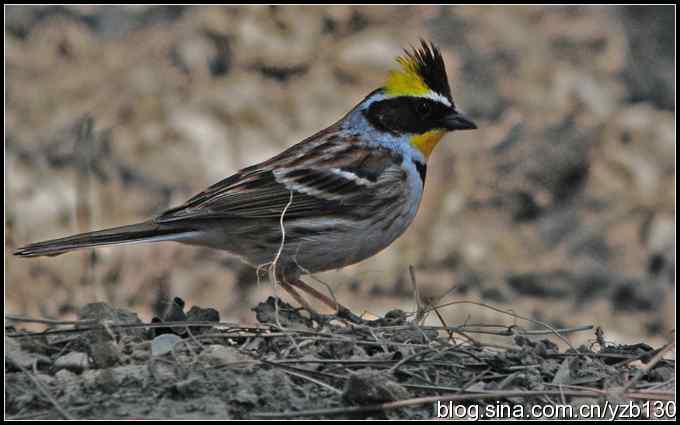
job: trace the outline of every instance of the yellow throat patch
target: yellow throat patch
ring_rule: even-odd
[[[411,136],[410,143],[419,150],[421,151],[426,158],[430,158],[429,157],[434,148],[443,137],[447,133],[443,130],[432,130],[423,134]]]
[[[396,70],[390,71],[387,82],[384,87],[385,91],[388,96],[421,95],[431,91],[418,71],[418,65],[416,61],[409,57],[400,57],[396,60],[401,66],[401,70]]]

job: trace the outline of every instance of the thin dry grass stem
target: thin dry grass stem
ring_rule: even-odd
[[[368,330],[371,335],[374,339],[380,346],[385,354],[389,353],[389,351],[385,342],[383,338],[379,338],[376,334],[374,330],[369,327],[368,326]]]
[[[421,325],[425,322],[426,316],[425,309],[422,304],[418,286],[413,265],[409,265],[409,271],[410,279],[413,290],[413,294],[416,305],[416,315],[415,320],[417,325]]]
[[[437,350],[431,349],[425,349],[427,350],[422,350],[404,358],[399,361],[393,366],[389,369],[389,373],[393,374],[402,366],[414,359],[436,351]]]
[[[408,388],[424,390],[436,391],[443,392],[467,392],[463,388],[457,387],[444,386],[432,385],[407,384],[402,384],[403,387]]]
[[[424,377],[410,371],[402,368],[399,371],[400,374],[403,374],[419,381],[423,382],[428,385],[433,385],[433,384],[428,378],[430,377]],[[424,371],[422,375],[425,375]]]
[[[118,324],[111,322],[107,325],[113,329],[128,329],[143,328],[148,329],[166,327],[182,327],[186,326],[199,327],[211,327],[228,326],[239,331],[243,330],[262,331],[270,331],[272,326],[261,326],[241,327],[230,322],[187,321],[171,321],[169,322],[147,323],[128,323]],[[32,332],[24,332],[8,333],[7,336],[16,338],[25,337],[43,337],[47,335],[72,334],[83,333],[102,329],[101,325],[66,329],[48,329],[44,331]]]
[[[604,337],[604,330],[599,326],[595,329],[596,342],[600,347],[602,349],[606,348],[606,341]]]
[[[466,349],[468,347],[450,347],[446,349],[439,352],[428,360],[431,362],[435,362],[447,354],[451,352],[455,352],[457,354],[463,354],[469,357],[478,362],[478,364],[485,364],[484,360],[475,354],[471,353]]]
[[[115,322],[111,320],[104,320],[100,321],[101,325],[107,333],[111,340],[115,340],[116,336],[116,334],[112,326],[116,323]]]
[[[432,341],[429,336],[425,333],[422,327],[423,326],[417,326],[414,328],[418,331],[422,338],[430,344],[432,343]]]
[[[171,351],[172,356],[176,364],[183,366],[180,358],[177,351],[181,345],[185,345],[187,352],[191,355],[192,361],[188,364],[192,365],[197,363],[199,359],[198,355],[195,351],[191,345],[191,341],[189,340],[182,339],[173,344]]]
[[[666,388],[671,389],[675,388],[675,382],[676,382],[675,378],[673,378],[669,380],[664,382],[659,383],[655,383],[648,386],[640,386],[645,392],[647,391],[651,391],[658,390],[662,388]]]
[[[117,324],[111,321],[107,325],[112,330],[134,329],[139,328],[149,329],[165,327],[206,327],[219,329],[220,333],[203,334],[197,338],[202,340],[208,338],[275,337],[289,335],[293,336],[310,335],[328,339],[332,338],[336,340],[357,341],[350,339],[338,338],[328,334],[306,329],[284,330],[270,324],[245,326],[231,322],[183,321],[170,321],[157,323],[129,323]],[[36,337],[41,338],[47,335],[74,334],[100,330],[102,325],[96,325],[91,321],[53,321],[49,319],[37,319],[10,314],[6,316],[8,320],[20,322],[35,323],[78,325],[78,328],[60,329],[53,329],[49,328],[43,331],[7,333],[9,337]],[[467,333],[477,333],[504,336],[512,336],[511,332],[507,331],[507,325],[498,325],[470,324],[471,327],[501,328],[505,330],[493,331],[474,329],[468,329],[462,326],[456,327],[426,326],[418,327],[420,331],[453,329],[462,330]],[[396,331],[413,329],[413,325],[391,325],[393,326],[371,327],[372,335],[377,342],[359,340],[359,342],[368,344],[396,346],[429,347],[425,344],[401,344],[383,340],[374,332]],[[602,353],[594,353],[590,356],[607,357],[615,357],[631,361],[641,357]],[[592,326],[580,327],[557,329],[559,333],[569,333],[590,330]],[[528,335],[543,335],[554,334],[548,330],[527,330],[522,333]],[[579,355],[575,353],[562,353],[555,356]],[[268,333],[275,329],[277,333]],[[484,347],[493,347],[488,344]]]
[[[417,284],[417,282],[413,265],[409,265],[409,273],[416,303],[416,323],[418,326],[422,326],[426,320],[428,311],[434,311],[441,324],[443,325],[442,329],[448,333],[449,341],[455,344],[454,333],[459,335],[465,339],[473,345],[480,346],[480,342],[469,336],[459,329],[449,327],[445,320],[438,309],[437,304],[455,288],[450,289],[440,296],[431,296],[427,297],[421,294]]]
[[[448,335],[448,341],[454,344],[458,344],[453,336],[455,332],[456,333],[460,334],[470,341],[474,344],[476,343],[475,341],[463,334],[459,331],[456,331],[448,329],[448,325],[436,307],[434,307],[433,310]]]
[[[466,391],[471,387],[478,382],[480,382],[484,377],[488,376],[491,370],[492,369],[488,368],[478,374],[474,375],[471,380],[464,384],[462,388],[464,389],[461,391]]]
[[[283,372],[297,377],[303,379],[307,380],[325,388],[337,394],[343,394],[342,390],[340,390],[332,386],[321,381],[317,380],[302,373],[295,372],[290,370],[283,369]]]
[[[186,326],[185,329],[187,333],[191,339],[193,341],[202,349],[204,349],[204,347],[202,343],[198,340],[191,330],[189,326]]]
[[[14,365],[19,369],[32,381],[34,385],[38,388],[39,392],[43,394],[62,417],[67,420],[72,420],[77,419],[70,414],[67,410],[62,407],[45,386],[37,377],[18,362],[15,362],[10,359]],[[37,358],[33,363],[33,369],[37,371]]]
[[[10,314],[6,314],[4,319],[18,322],[35,323],[53,325],[82,325],[95,324],[97,320],[57,320],[41,318],[33,318],[25,316]]]
[[[675,348],[675,341],[672,341],[660,349],[648,363],[644,365],[628,383],[624,386],[622,391],[625,393],[655,366],[658,362],[662,360],[664,355],[668,352]]]
[[[543,327],[549,330],[569,347],[573,350],[575,349],[568,340],[553,327],[545,322],[519,315],[511,311],[507,311],[490,305],[485,303],[467,300],[461,300],[459,301],[453,301],[440,305],[436,306],[436,308],[441,308],[459,304],[471,304],[490,309],[497,312],[508,315],[516,319],[524,320]]]
[[[276,322],[279,327],[282,328],[279,316],[279,310],[277,290],[277,280],[278,262],[285,246],[285,241],[286,233],[285,235],[284,217],[288,209],[292,205],[293,199],[293,192],[291,191],[288,203],[287,203],[282,211],[280,218],[281,242],[278,250],[273,260],[269,270],[270,276],[270,280],[272,284],[275,301],[275,312]]]
[[[465,332],[470,333],[504,336],[512,336],[515,334],[510,330],[513,328],[517,328],[516,324],[509,328],[507,325],[490,325],[487,327],[497,327],[502,328],[505,330],[494,331],[475,329],[469,329],[466,327],[481,327],[484,325],[464,325],[457,328],[465,330]],[[583,326],[555,329],[561,334],[566,334],[590,330],[594,327],[591,325],[583,325]],[[549,330],[532,330],[522,329],[522,334],[525,335],[537,336],[542,335],[553,335],[555,331]]]
[[[493,335],[504,336],[511,336],[515,335],[512,331],[508,330],[509,326],[500,324],[463,324],[463,325],[443,327],[445,326],[420,326],[420,329],[427,330],[440,330],[444,331],[449,330],[461,330],[467,333],[473,333]],[[582,326],[555,329],[562,334],[591,330],[594,326],[590,325],[584,325]],[[555,333],[550,330],[530,330],[522,329],[522,334],[535,336],[542,335],[551,335]],[[392,325],[388,326],[376,327],[376,329],[385,330],[393,330],[410,329],[413,325]],[[482,330],[477,328],[499,328],[504,330],[494,331]]]
[[[297,377],[312,382],[329,390],[337,394],[342,394],[342,390],[340,390],[328,384],[310,376],[309,375],[310,372],[302,369],[286,365],[279,362],[273,362],[265,360],[262,360],[261,363],[277,368],[286,373]],[[334,375],[330,375],[322,373],[316,372],[311,372],[320,375],[324,375],[329,378],[340,379],[345,379],[345,377]]]

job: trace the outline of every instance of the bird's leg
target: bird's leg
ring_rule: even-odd
[[[289,284],[283,281],[279,281],[280,285],[305,309],[309,311],[312,315],[316,313],[305,299]]]
[[[306,310],[310,313],[310,318],[318,323],[328,322],[336,318],[335,316],[323,315],[319,313],[311,307],[307,301],[298,293],[292,285],[285,282],[281,282],[281,286]]]
[[[272,279],[277,283],[297,301],[297,303],[312,314],[314,314],[314,311],[306,300],[289,284],[284,274],[281,270],[277,268],[273,273]]]
[[[353,313],[346,307],[338,303],[324,294],[318,291],[314,288],[308,285],[300,279],[295,279],[287,283],[292,286],[296,287],[316,298],[331,308],[336,310],[338,317],[345,318],[354,323],[360,324],[366,322],[362,319]]]
[[[288,292],[296,301],[299,304],[306,310],[309,312],[311,319],[319,323],[331,321],[332,317],[322,315],[312,308],[310,304],[297,292],[293,286],[289,283],[281,275],[278,281],[282,288]]]

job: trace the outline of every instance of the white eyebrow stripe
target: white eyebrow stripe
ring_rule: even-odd
[[[380,95],[370,99],[370,102],[367,102],[366,107],[370,106],[371,103],[379,101],[390,98],[407,96],[405,97],[426,98],[443,104],[448,107],[452,107],[451,101],[445,96],[440,94],[433,91],[429,91],[425,93],[420,95],[400,95],[388,96]]]
[[[453,106],[452,105],[448,98],[438,93],[431,91],[419,96],[416,97],[424,97],[441,103],[449,107]]]

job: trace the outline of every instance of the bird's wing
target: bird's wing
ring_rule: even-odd
[[[350,214],[358,202],[364,202],[373,195],[375,185],[388,168],[401,165],[402,155],[383,148],[367,147],[355,137],[337,130],[331,131],[327,130],[309,138],[267,161],[244,169],[206,189],[178,207],[168,210],[154,220],[159,223],[199,219],[222,218],[279,218],[286,206],[286,218],[316,217],[331,214]]]

